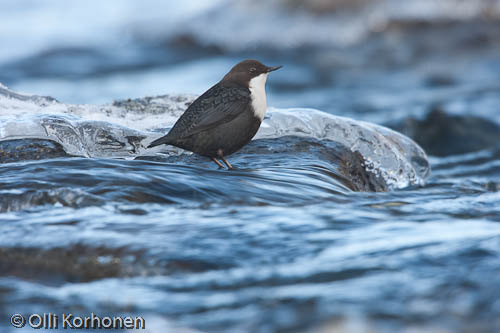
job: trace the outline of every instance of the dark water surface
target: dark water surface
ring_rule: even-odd
[[[153,317],[160,316],[181,324],[209,331],[227,330],[300,330],[326,322],[334,328],[345,320],[383,330],[398,330],[404,327],[427,328],[434,325],[452,330],[497,327],[496,316],[497,311],[500,238],[499,151],[494,149],[457,158],[433,158],[434,173],[426,187],[385,193],[356,193],[344,188],[318,166],[304,163],[300,166],[275,166],[276,160],[255,168],[237,161],[239,169],[233,172],[212,169],[208,162],[195,166],[144,161],[68,158],[9,164],[1,166],[2,202],[2,305],[6,314],[41,310],[110,313],[133,313]]]
[[[177,331],[181,328],[213,332],[438,332],[500,332],[500,28],[498,12],[474,0],[464,12],[446,1],[425,11],[403,8],[395,2],[383,2],[390,13],[374,8],[381,25],[358,22],[349,10],[312,17],[302,9],[285,9],[257,1],[252,9],[269,8],[258,22],[268,33],[255,33],[251,22],[237,35],[250,41],[245,47],[218,25],[233,27],[234,21],[219,11],[221,7],[244,23],[243,7],[224,5],[193,11],[187,6],[178,20],[156,19],[153,10],[134,14],[134,7],[126,1],[111,23],[97,20],[92,10],[80,8],[80,14],[107,33],[100,35],[92,29],[75,29],[76,42],[68,43],[69,34],[56,24],[29,37],[42,42],[23,49],[15,38],[0,37],[11,48],[0,56],[0,82],[15,90],[49,95],[67,103],[101,103],[116,99],[168,93],[202,93],[236,62],[245,57],[259,58],[271,65],[286,65],[268,80],[268,105],[279,107],[311,107],[331,113],[394,127],[418,141],[430,156],[431,173],[425,185],[374,193],[368,188],[353,188],[335,155],[328,154],[337,144],[327,140],[289,136],[256,140],[229,159],[237,170],[218,170],[212,162],[198,156],[153,154],[133,159],[72,157],[59,146],[44,146],[39,160],[23,159],[21,155],[0,153],[6,163],[0,164],[0,332],[20,332],[9,324],[11,314],[60,313],[144,316],[150,332]],[[51,6],[19,10],[3,4],[4,26],[14,30],[16,14],[51,22]],[[294,37],[277,38],[286,26]],[[217,22],[204,30],[202,22]],[[496,1],[490,1],[492,8],[500,8]],[[29,122],[19,115],[19,124]],[[164,13],[173,13],[167,4]],[[199,23],[187,20],[198,16]]]

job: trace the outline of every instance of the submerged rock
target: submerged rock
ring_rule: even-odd
[[[167,153],[177,160],[190,160],[192,154],[172,146],[163,146],[152,149],[144,148],[153,140],[165,133],[193,100],[195,96],[183,95],[169,95],[120,101],[105,105],[73,105],[60,103],[52,98],[15,93],[0,84],[0,140],[5,148],[0,155],[0,162],[7,162],[74,155],[88,157],[143,159],[158,153]],[[312,149],[307,152],[321,161],[329,161],[336,173],[348,179],[346,186],[354,191],[377,191],[423,184],[429,173],[429,165],[425,152],[409,138],[382,126],[331,115],[314,109],[270,109],[255,139],[274,140],[269,149],[281,148],[282,159],[292,159],[301,149],[301,140],[306,146],[316,140],[336,158],[332,159],[325,154],[312,154]],[[250,153],[251,145],[240,153],[231,156],[238,166],[237,158],[250,154],[263,158],[262,151]],[[283,137],[296,137],[294,144],[283,150],[282,142],[289,142]]]
[[[321,161],[326,161],[335,166],[330,171],[329,176],[334,178],[351,190],[356,191],[365,191],[380,192],[388,190],[388,185],[385,179],[378,174],[367,167],[367,162],[359,151],[354,152],[344,145],[334,141],[313,139],[314,138],[286,136],[278,139],[258,139],[253,141],[242,149],[242,154],[238,155],[245,159],[248,156],[271,155],[277,160],[282,158],[286,158],[286,154],[293,150],[296,159],[298,154],[306,155],[311,159]],[[308,160],[304,158],[300,160]]]
[[[121,249],[93,248],[81,245],[75,245],[71,247],[48,249],[13,247],[15,248],[0,248],[0,270],[3,276],[14,276],[29,280],[33,280],[44,281],[52,283],[60,281],[79,282],[86,282],[105,278],[130,275],[136,261],[135,259],[137,254],[122,253]],[[128,264],[128,271],[122,266],[122,260]]]
[[[324,174],[338,182],[344,187],[352,191],[363,191],[378,192],[387,191],[389,187],[385,179],[374,171],[367,168],[367,162],[361,153],[352,151],[341,143],[328,140],[320,140],[312,137],[284,136],[279,138],[269,139],[254,139],[237,154],[231,155],[230,160],[238,168],[235,170],[249,170],[270,167],[289,169],[314,168]],[[206,158],[196,155],[168,155],[158,154],[154,156],[140,156],[135,159],[187,165],[200,165]]]

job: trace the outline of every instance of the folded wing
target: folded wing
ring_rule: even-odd
[[[168,135],[172,139],[186,138],[199,132],[213,128],[221,124],[231,121],[248,108],[251,102],[249,89],[242,87],[223,87],[219,85],[215,85],[193,102],[176,123]]]

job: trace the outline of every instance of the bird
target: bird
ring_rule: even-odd
[[[217,83],[196,99],[185,111],[166,135],[150,143],[149,148],[164,144],[178,147],[209,158],[221,168],[225,168],[219,160],[223,161],[228,169],[233,169],[232,165],[227,161],[226,156],[233,154],[249,142],[256,134],[266,114],[267,105],[265,87],[268,74],[281,68],[283,66],[269,67],[256,60],[249,59],[238,63]]]

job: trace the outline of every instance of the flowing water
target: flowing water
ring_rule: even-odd
[[[147,331],[270,332],[499,332],[500,328],[500,38],[500,5],[498,1],[397,1],[357,2],[353,9],[340,1],[334,13],[325,5],[321,14],[297,1],[205,2],[188,1],[180,7],[147,0],[140,8],[136,1],[88,1],[80,7],[57,1],[35,2],[24,0],[14,4],[0,3],[0,43],[0,122],[0,332],[24,332],[10,325],[11,314],[58,313],[144,316]],[[269,65],[285,65],[268,78],[268,115],[256,139],[229,159],[236,170],[220,170],[211,161],[165,146],[146,151],[145,144],[167,131],[193,98],[218,80],[236,62],[252,56]],[[392,127],[417,140],[429,157],[409,140],[385,128],[364,122]],[[39,29],[31,29],[27,22],[39,22]],[[54,98],[28,96],[17,91]]]

